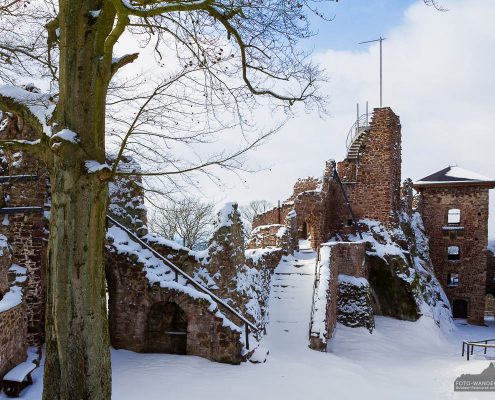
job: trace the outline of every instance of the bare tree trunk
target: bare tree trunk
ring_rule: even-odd
[[[111,57],[104,57],[105,40],[112,28],[115,15],[113,8],[104,7],[102,0],[60,0],[60,94],[55,116],[56,130],[68,129],[78,136],[74,141],[61,140],[52,138],[50,143],[54,156],[50,169],[52,197],[48,269],[46,334],[47,342],[43,400],[111,400],[111,372],[103,254],[105,235],[105,220],[108,192],[106,180],[100,174],[87,172],[85,160],[105,161],[105,99],[111,71]],[[97,22],[91,16],[90,11],[102,10]]]
[[[51,176],[52,188],[52,198],[47,295],[46,348],[46,361],[43,399],[48,400],[91,399],[98,400],[111,398],[111,375],[103,258],[105,232],[104,228],[107,200],[107,189],[96,177],[85,175],[75,172],[66,166],[59,166]]]

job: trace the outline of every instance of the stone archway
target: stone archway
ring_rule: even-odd
[[[452,308],[453,318],[467,318],[468,316],[468,301],[467,301],[463,299],[454,299],[453,302]]]
[[[183,309],[173,302],[160,302],[152,305],[148,313],[146,327],[144,352],[156,353],[187,354],[187,316]]]
[[[308,224],[305,220],[302,224],[302,228],[300,234],[300,239],[307,239],[308,237],[309,229]]]

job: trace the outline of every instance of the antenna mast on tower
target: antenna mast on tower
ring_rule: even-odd
[[[380,108],[382,107],[382,103],[383,95],[382,97],[383,92],[382,90],[383,84],[382,86],[383,80],[383,67],[382,58],[383,60],[382,53],[382,42],[387,39],[380,36],[380,38],[378,39],[367,41],[361,42],[357,44],[364,44],[376,42],[379,42],[380,56]]]

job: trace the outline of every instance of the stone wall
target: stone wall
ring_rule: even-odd
[[[48,222],[42,210],[49,209],[49,188],[48,177],[44,165],[32,155],[21,151],[4,151],[1,175],[36,175],[37,179],[30,181],[22,181],[0,184],[0,192],[3,207],[15,207],[28,206],[41,207],[41,211],[6,215],[1,216],[0,233],[6,236],[13,251],[12,262],[26,268],[28,277],[25,289],[25,295],[27,318],[28,345],[38,345],[44,342],[44,315],[45,279],[48,233]],[[6,129],[0,133],[1,139],[9,139],[15,137],[19,139],[32,140],[36,139],[36,133],[19,119],[15,117],[9,117]]]
[[[286,255],[292,254],[298,247],[297,217],[295,212],[293,212],[288,214],[284,225],[279,224],[271,225],[262,225],[252,230],[250,238],[247,247],[248,249],[267,248],[273,247],[276,248],[280,248],[283,254]]]
[[[225,319],[218,316],[218,310],[207,300],[197,292],[173,281],[167,283],[168,287],[162,287],[160,282],[151,285],[141,264],[131,255],[119,252],[108,242],[106,254],[106,265],[107,281],[109,292],[109,315],[111,343],[113,347],[126,349],[138,352],[147,352],[150,344],[147,338],[147,327],[149,323],[150,313],[153,305],[171,303],[176,304],[187,315],[187,341],[186,354],[195,355],[216,361],[237,364],[241,362],[241,354],[240,331],[233,326],[225,323]]]
[[[7,239],[4,235],[0,235],[0,300],[2,300],[3,296],[9,289],[8,270],[10,266],[11,262],[11,257],[10,253],[8,249],[8,244]]]
[[[196,256],[197,253],[172,241],[164,239],[156,235],[148,234],[141,238],[143,240],[151,247],[161,255],[180,267],[185,272],[191,276],[199,266],[201,261]]]
[[[265,225],[282,224],[286,218],[288,213],[293,210],[293,204],[291,201],[282,203],[280,207],[275,207],[261,214],[256,215],[253,219],[252,230],[259,226]]]
[[[338,280],[337,315],[337,322],[349,327],[365,327],[371,333],[374,328],[374,314],[371,301],[369,282],[364,278],[358,278],[339,273]]]
[[[491,294],[487,294],[485,304],[485,316],[490,316],[495,317],[495,295]]]
[[[363,242],[337,242],[332,243],[331,262],[337,266],[338,274],[342,274],[355,277],[367,277],[367,266],[365,258],[366,255],[365,250],[367,245]]]
[[[430,240],[430,254],[436,275],[449,299],[455,316],[457,307],[464,301],[468,302],[467,317],[469,322],[475,324],[483,324],[487,278],[487,258],[486,254],[488,231],[488,187],[468,185],[458,186],[450,184],[443,186],[431,186],[418,188],[421,194],[420,211],[423,217],[425,228]],[[460,224],[448,224],[448,209],[460,209],[461,215]],[[458,246],[460,250],[460,260],[448,260],[448,250],[449,246]],[[449,274],[459,274],[459,285],[452,285],[448,282]]]
[[[339,283],[338,278],[340,274],[358,278],[365,280],[367,269],[365,259],[365,243],[361,242],[329,242],[321,245],[313,301],[309,341],[309,347],[314,350],[325,351],[328,340],[333,336],[337,322],[338,306],[343,309],[348,302],[355,300],[351,295],[339,300]],[[366,324],[355,326],[365,326],[372,329],[370,322],[374,317],[370,311]],[[363,321],[367,318],[362,317]]]
[[[487,286],[486,284],[487,289],[487,293],[490,293],[495,296],[495,257],[494,253],[490,250],[488,251],[487,252]]]
[[[0,311],[0,379],[12,368],[26,360],[27,351],[26,332],[27,327],[25,318],[26,310],[25,304],[21,303],[16,306],[5,311]],[[1,300],[0,305],[1,308]]]
[[[144,202],[144,191],[141,176],[117,176],[114,181],[109,183],[109,195],[111,200],[109,206],[109,211],[114,218],[140,236],[146,235],[148,231],[147,226],[147,214]],[[132,157],[126,156],[122,156],[118,166],[118,172],[133,173],[140,172],[140,166]],[[113,164],[115,157],[108,156],[108,163]]]
[[[348,160],[338,163],[337,168],[341,179],[344,184],[355,215],[358,220],[366,218],[379,221],[387,225],[398,222],[396,213],[400,208],[401,164],[401,128],[399,117],[389,108],[374,109],[370,132],[366,134],[360,148],[358,161]],[[346,221],[341,221],[345,226],[349,216],[347,211],[341,214]]]
[[[293,187],[293,193],[289,200],[294,200],[297,196],[298,195],[304,192],[317,190],[320,186],[322,182],[318,179],[313,177],[308,177],[306,178],[299,178],[296,182]]]
[[[320,191],[306,191],[297,195],[294,201],[294,209],[296,213],[298,233],[299,238],[304,239],[310,238],[312,248],[316,249],[323,240],[323,222],[322,195]]]
[[[398,223],[398,214],[401,209],[401,128],[399,117],[389,108],[375,109],[370,129],[361,144],[358,160],[345,160],[337,164],[337,168],[355,217],[358,220],[367,218],[379,221],[388,226]],[[311,245],[315,249],[322,243],[339,233],[348,234],[354,231],[353,221],[340,186],[333,176],[335,163],[331,160],[326,163],[322,181],[311,177],[298,180],[294,186],[293,193],[280,209],[276,208],[254,218],[253,228],[263,225],[281,224],[284,217],[290,210],[295,210],[297,215],[297,227],[299,238],[311,238]]]
[[[8,277],[9,285],[8,290],[4,293],[4,297],[0,299],[0,381],[5,373],[26,359],[27,343],[26,336],[27,330],[26,305],[23,296],[23,287],[26,283],[26,269],[19,266],[13,265],[8,271]],[[10,257],[7,247],[2,243],[2,261],[8,264],[10,263]]]
[[[215,280],[218,287],[216,294],[221,298],[232,298],[233,302],[239,307],[244,303],[235,289],[237,285],[236,278],[238,270],[245,265],[244,240],[241,216],[236,203],[229,203],[219,211],[214,233],[210,239],[208,249],[209,256],[208,271]]]
[[[309,347],[314,350],[321,351],[326,351],[327,343],[332,337],[334,333],[337,321],[336,322],[337,287],[338,266],[331,262],[331,256],[333,243],[323,243],[319,250],[319,259],[317,265],[312,305],[309,335]]]
[[[282,237],[287,229],[285,225],[279,224],[275,224],[271,225],[261,225],[252,230],[251,234],[247,248],[250,249],[260,248],[277,247],[281,247],[281,241]]]

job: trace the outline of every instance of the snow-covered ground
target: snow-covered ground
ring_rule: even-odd
[[[430,318],[422,318],[416,322],[400,321],[383,317],[376,317],[376,328],[371,335],[365,328],[349,328],[339,325],[330,345],[330,352],[322,353],[310,350],[307,345],[315,262],[315,254],[305,245],[294,258],[290,257],[277,268],[272,284],[270,303],[270,322],[264,344],[271,351],[265,364],[243,363],[240,367],[216,363],[198,357],[157,354],[138,354],[122,350],[112,351],[113,369],[113,400],[161,400],[165,399],[186,400],[220,400],[234,398],[238,400],[267,399],[271,400],[332,399],[428,400],[447,399],[494,399],[495,393],[453,393],[454,379],[464,373],[479,373],[488,366],[490,358],[495,360],[495,351],[488,357],[478,355],[468,362],[460,356],[462,339],[475,339],[495,338],[495,320],[487,320],[488,327],[469,326],[463,321],[456,321],[456,331],[447,334],[438,329]],[[22,399],[41,400],[41,369],[34,373],[35,384],[23,392]]]

